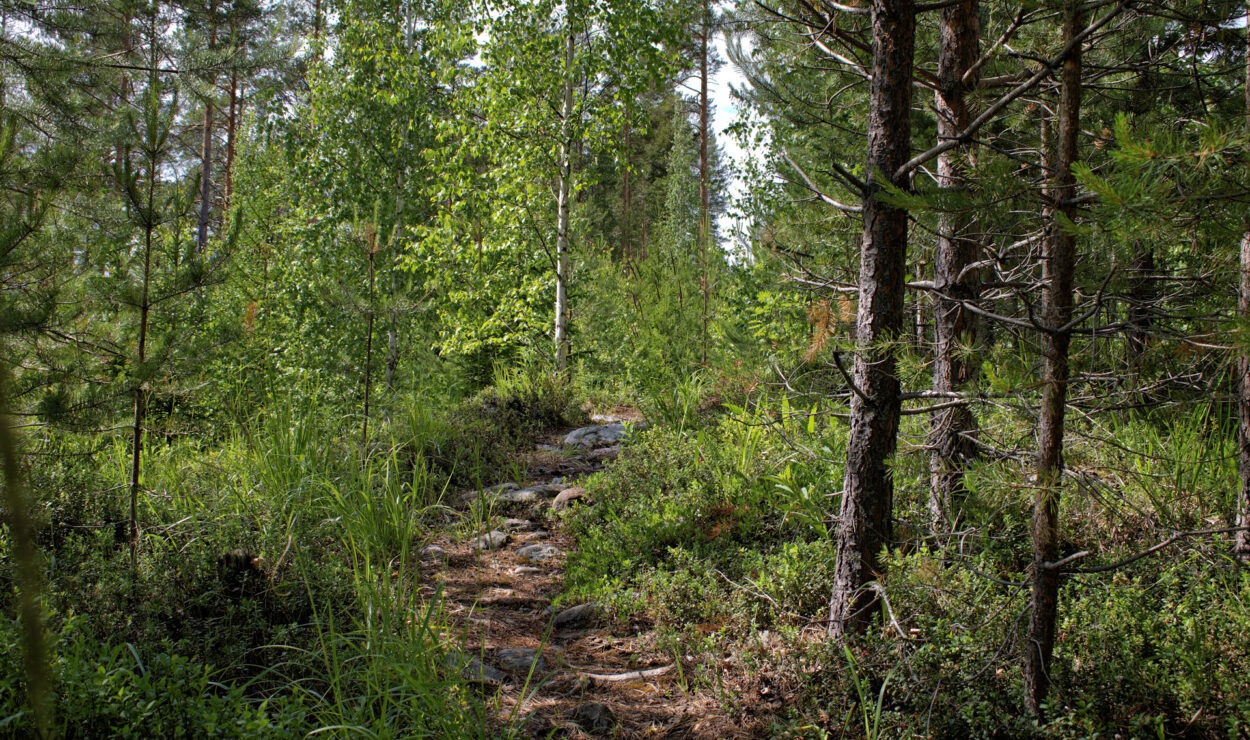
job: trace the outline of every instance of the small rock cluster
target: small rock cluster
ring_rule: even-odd
[[[548,512],[564,511],[573,506],[591,504],[586,488],[571,485],[559,476],[549,482],[523,486],[511,481],[460,495],[460,504],[491,503],[514,516],[495,521],[495,526],[468,539],[469,550],[480,553],[502,552],[513,548],[518,565],[510,570],[518,574],[540,574],[558,570],[563,551],[546,540],[550,536],[539,524]],[[496,687],[502,684],[527,685],[574,669],[563,663],[559,649],[549,646],[545,656],[542,648],[508,647],[481,650],[476,654],[454,650],[446,655],[447,668],[471,682]],[[616,730],[618,721],[610,706],[595,702],[580,702],[571,710],[556,715],[537,709],[524,717],[524,728],[537,737],[578,730],[596,736],[608,736]],[[604,423],[577,429],[565,436],[562,448],[543,445],[543,449],[574,451],[578,460],[599,463],[615,458],[622,444],[641,425],[629,426],[615,419],[603,419]],[[547,608],[548,632],[576,634],[585,629],[593,629],[601,609],[594,603],[582,603],[561,608]],[[418,552],[425,566],[445,567],[451,559],[447,550],[437,545],[427,545]]]

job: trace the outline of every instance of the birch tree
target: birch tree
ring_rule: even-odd
[[[670,51],[673,30],[659,4],[645,0],[538,0],[527,3],[507,3],[493,8],[487,24],[490,40],[483,54],[485,70],[473,93],[484,121],[482,131],[502,180],[497,180],[501,197],[519,200],[528,196],[517,191],[520,182],[535,175],[548,183],[552,216],[545,234],[536,238],[554,277],[553,357],[557,373],[567,373],[570,357],[570,285],[572,281],[574,232],[572,204],[584,184],[576,167],[584,152],[610,151],[619,145],[627,102],[663,79],[673,60]]]

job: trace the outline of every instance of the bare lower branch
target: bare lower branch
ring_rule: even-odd
[[[1081,44],[1127,7],[1127,0],[1120,0],[1112,10],[1077,34],[1055,57],[1048,61],[1031,77],[1001,97],[970,123],[966,129],[955,136],[946,139],[903,164],[894,174],[895,181],[904,181],[913,170],[942,154],[967,142],[980,128],[993,119],[1010,104],[1053,74],[1054,70]]]

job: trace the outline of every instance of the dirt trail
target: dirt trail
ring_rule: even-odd
[[[573,611],[570,603],[553,610],[552,603],[562,593],[565,559],[575,545],[551,511],[554,496],[615,458],[615,443],[593,440],[586,448],[562,445],[565,434],[549,439],[522,462],[534,480],[517,482],[518,487],[468,493],[459,503],[466,511],[475,497],[491,496],[493,516],[486,529],[460,541],[446,536],[423,550],[423,576],[426,589],[441,588],[453,640],[463,646],[464,654],[452,657],[453,665],[480,685],[486,696],[494,698],[496,732],[507,726],[519,729],[523,737],[726,738],[761,736],[728,717],[720,702],[705,691],[687,691],[690,664],[677,664],[675,656],[658,651],[655,635],[646,624],[618,624],[605,619],[592,606]]]

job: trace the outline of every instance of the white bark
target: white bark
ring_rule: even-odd
[[[565,43],[565,73],[559,160],[559,182],[557,206],[557,233],[556,248],[557,252],[554,338],[557,370],[562,374],[567,371],[569,352],[568,320],[569,316],[568,295],[568,285],[571,269],[569,254],[569,241],[572,146],[572,117],[574,113],[574,77],[573,72],[575,39],[570,20]]]

